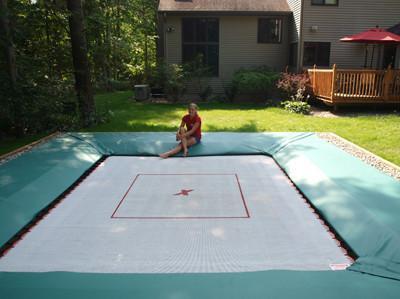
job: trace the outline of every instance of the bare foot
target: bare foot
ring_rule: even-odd
[[[183,156],[186,157],[188,156],[188,151],[186,151],[188,150],[184,151]]]
[[[159,157],[164,159],[168,158],[168,155],[165,153],[161,154],[160,153]]]

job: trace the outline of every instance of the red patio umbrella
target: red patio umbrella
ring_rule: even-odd
[[[373,44],[373,50],[371,58],[371,62],[370,67],[372,67],[372,63],[373,59],[375,44],[387,44],[400,43],[400,36],[391,32],[384,30],[386,29],[378,28],[372,28],[357,34],[352,35],[341,38],[340,41],[345,42],[365,43],[366,45]],[[366,67],[367,61],[367,56],[368,54],[366,46],[366,51],[365,62],[364,67]]]
[[[352,35],[341,38],[340,41],[347,42],[355,42],[364,43],[379,44],[396,43],[400,43],[400,36],[398,35],[381,28],[372,28],[357,34]]]

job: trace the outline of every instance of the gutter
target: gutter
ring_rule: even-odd
[[[303,55],[304,51],[303,46],[303,28],[304,8],[304,0],[301,0],[301,10],[300,17],[299,34],[297,54],[298,59],[297,64],[297,70],[298,72],[302,71],[303,65]]]
[[[221,11],[213,10],[159,10],[158,12],[160,13],[167,14],[171,16],[192,15],[202,15],[229,16],[253,16],[274,15],[289,15],[293,12],[291,11],[227,11],[229,10],[224,11],[220,10]]]

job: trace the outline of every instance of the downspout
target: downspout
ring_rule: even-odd
[[[165,26],[167,22],[167,15],[164,11],[163,16],[163,36],[164,46],[163,44],[164,50],[164,62],[167,63],[168,63],[168,58],[167,41],[167,33],[166,26]]]
[[[157,23],[157,41],[156,45],[157,53],[157,63],[161,63],[160,62],[165,60],[165,32],[164,28],[165,28],[163,13],[158,11],[156,19]]]
[[[298,45],[297,54],[298,58],[297,65],[297,70],[298,72],[302,71],[303,65],[303,52],[304,54],[303,45],[303,24],[304,4],[304,0],[301,0],[301,10],[300,15],[299,34]]]

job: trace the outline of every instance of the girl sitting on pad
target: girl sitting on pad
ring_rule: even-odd
[[[161,154],[160,155],[161,158],[167,158],[178,153],[183,150],[183,155],[185,158],[188,154],[188,148],[196,144],[200,143],[201,139],[201,118],[197,113],[198,107],[195,103],[191,103],[188,107],[188,114],[183,117],[179,128],[176,134],[176,140],[181,142],[175,147],[171,150]]]

